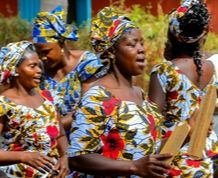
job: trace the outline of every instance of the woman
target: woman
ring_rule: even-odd
[[[158,137],[158,120],[161,116],[156,112],[156,108],[145,100],[142,90],[132,85],[132,77],[143,73],[145,65],[145,51],[142,36],[138,28],[125,16],[121,16],[111,8],[106,7],[98,13],[97,17],[92,21],[91,41],[96,53],[100,56],[103,61],[107,61],[109,71],[107,75],[93,82],[89,89],[85,91],[78,108],[75,113],[75,120],[72,124],[70,139],[71,145],[68,151],[70,168],[79,172],[73,172],[73,177],[80,176],[88,177],[92,175],[111,176],[122,176],[135,177],[132,175],[144,177],[162,177],[170,167],[163,160],[170,158],[171,154],[155,155],[159,140]]]
[[[166,44],[165,55],[166,59],[168,60],[154,67],[151,73],[149,92],[149,99],[157,104],[160,110],[165,117],[163,128],[165,131],[163,137],[166,138],[170,135],[176,125],[181,122],[186,121],[190,122],[190,118],[193,113],[199,106],[202,97],[207,90],[207,87],[214,82],[214,67],[211,61],[205,60],[201,54],[202,46],[207,35],[210,17],[206,6],[207,5],[197,0],[185,0],[183,3],[171,16],[169,24],[168,36],[168,40]],[[172,177],[213,177],[213,163],[211,159],[217,152],[217,138],[213,131],[208,138],[205,147],[204,156],[202,160],[195,160],[186,155],[189,144],[188,142],[181,148],[180,152],[173,162],[174,169],[172,169],[171,174]]]
[[[42,74],[41,63],[32,43],[25,41],[21,41],[23,42],[11,43],[1,49],[0,54],[0,85],[9,85],[9,87],[2,92],[0,96],[0,133],[3,137],[2,149],[0,151],[0,170],[6,173],[8,177],[29,177],[33,178],[40,177],[52,177],[56,176],[63,177],[67,176],[68,166],[68,161],[65,152],[68,145],[66,137],[53,103],[53,99],[46,90],[39,91],[35,89],[40,85]]]
[[[87,81],[88,79],[98,77],[104,74],[104,70],[99,73],[100,70],[103,66],[100,60],[92,53],[88,51],[84,52],[84,51],[71,50],[67,44],[72,41],[76,41],[78,37],[75,27],[64,24],[64,11],[60,6],[50,12],[40,12],[35,19],[34,23],[33,34],[33,40],[35,44],[37,51],[42,61],[43,61],[45,74],[44,75],[44,80],[41,85],[41,89],[45,89],[49,90],[54,98],[54,101],[57,107],[60,112],[62,117],[65,116],[62,120],[65,129],[69,129],[72,119],[72,114],[77,105],[81,95],[81,82]]]

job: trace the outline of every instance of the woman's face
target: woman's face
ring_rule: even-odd
[[[45,44],[35,44],[36,49],[38,54],[39,54],[40,59],[43,61],[45,68],[53,68],[57,66],[62,60],[63,56],[63,53],[61,51],[61,47],[57,44],[59,43],[47,43]]]
[[[26,88],[34,88],[39,86],[41,81],[42,75],[41,62],[36,53],[28,53],[26,56],[26,57],[22,62],[17,68],[16,70],[19,75],[16,77],[18,82]]]
[[[141,33],[139,29],[133,28],[135,29],[132,29],[128,32],[122,36],[119,42],[116,47],[115,52],[116,60],[116,64],[121,73],[126,76],[134,76],[142,74],[144,70],[145,65],[145,56],[144,41],[142,37]]]

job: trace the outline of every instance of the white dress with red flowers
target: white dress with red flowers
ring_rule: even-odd
[[[57,149],[57,141],[56,139],[59,133],[59,123],[55,109],[55,107],[51,101],[48,101],[51,99],[47,92],[43,91],[41,93],[44,98],[44,101],[42,105],[36,108],[30,108],[26,106],[22,105],[16,104],[9,99],[3,96],[0,96],[0,117],[4,116],[5,122],[5,127],[3,131],[3,140],[2,149],[6,151],[28,151],[32,152],[36,151],[48,156],[57,160],[59,155]],[[22,163],[5,166],[0,166],[0,169],[6,173],[8,177],[13,178],[21,177],[24,178],[35,178],[50,177],[49,174],[42,174],[35,169],[25,164]]]
[[[171,133],[174,129],[177,124],[186,120],[190,118],[194,111],[198,108],[201,101],[202,96],[206,93],[207,87],[203,90],[201,90],[187,78],[176,65],[169,61],[166,61],[160,64],[159,64],[152,69],[152,73],[157,74],[158,79],[164,93],[166,93],[166,103],[164,112],[166,117],[162,124],[164,133],[162,133],[164,138],[169,137]],[[188,143],[181,148],[180,153],[173,161],[175,168],[171,170],[172,177],[195,178],[212,178],[213,172],[213,162],[211,157],[215,156],[218,152],[217,136],[214,131],[212,134],[208,137],[206,147],[205,145],[204,159],[200,161],[194,160],[187,156]],[[215,77],[214,80],[215,83]]]
[[[72,124],[70,139],[71,145],[68,150],[69,157],[89,153],[98,153],[110,158],[120,160],[135,160],[147,155],[155,153],[157,149],[159,140],[159,127],[158,122],[162,116],[156,112],[156,107],[144,100],[142,107],[130,101],[123,101],[114,97],[104,86],[93,86],[84,95],[75,114],[75,118],[76,118]],[[88,177],[94,177],[90,175],[86,175],[76,172],[73,177],[81,176]],[[138,176],[130,176],[134,178]]]

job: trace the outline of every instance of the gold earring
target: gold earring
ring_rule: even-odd
[[[46,61],[48,58],[45,56],[41,57],[42,62],[43,61]]]
[[[64,53],[64,49],[62,47],[61,49],[61,53]]]

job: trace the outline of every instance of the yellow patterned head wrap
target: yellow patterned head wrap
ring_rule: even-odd
[[[137,28],[133,23],[128,17],[123,16],[115,11],[113,8],[109,7],[104,7],[106,8],[102,9],[92,21],[91,32],[91,42],[93,47],[97,53],[102,53],[106,50],[113,46],[116,41],[120,38],[124,31],[130,28]]]
[[[40,12],[37,16],[34,21],[33,34],[32,32],[33,40],[36,43],[47,43],[62,42],[66,39],[73,41],[75,41],[78,39],[77,34],[76,28],[74,26],[70,25],[66,25],[65,21],[64,23],[65,18],[65,14],[61,6],[57,6],[53,11],[49,12]]]
[[[33,44],[32,43],[27,41],[20,41],[22,42],[17,42],[8,44],[6,47],[2,47],[0,51],[0,84],[6,84],[10,82],[10,78],[17,75],[16,72],[16,67],[20,60],[23,59],[23,56],[27,47],[28,47]]]

